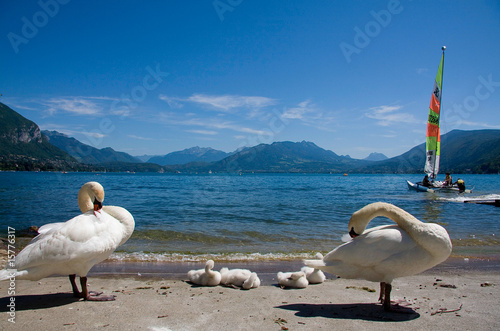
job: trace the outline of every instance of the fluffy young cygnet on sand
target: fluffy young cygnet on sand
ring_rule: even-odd
[[[301,272],[278,272],[277,276],[278,280],[278,284],[282,287],[293,288],[305,288],[307,287],[309,283],[304,272],[300,271]]]
[[[232,286],[237,286],[247,290],[252,288],[256,288],[260,286],[260,280],[255,272],[251,272],[250,270],[244,269],[229,269],[225,267],[220,270],[221,278],[221,285]]]
[[[305,266],[301,268],[301,271],[305,273],[309,284],[319,284],[324,282],[326,278],[325,274],[321,270]],[[323,260],[323,256],[321,253],[317,253],[315,257],[319,260]]]
[[[204,269],[192,270],[188,272],[187,276],[190,282],[197,285],[206,286],[216,286],[220,284],[221,278],[221,274],[217,271],[213,271],[214,265],[214,260],[207,260],[206,264]]]

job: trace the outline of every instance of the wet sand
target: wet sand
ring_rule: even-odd
[[[324,284],[310,285],[305,289],[295,290],[280,289],[276,284],[276,271],[295,271],[300,269],[301,261],[274,261],[240,264],[216,264],[216,271],[224,266],[245,267],[257,272],[263,281],[261,287],[247,291],[225,287],[197,287],[185,282],[187,270],[201,267],[202,263],[102,263],[94,267],[89,277],[89,289],[116,295],[116,300],[107,302],[86,302],[73,298],[70,285],[67,277],[50,277],[36,282],[15,280],[15,324],[9,322],[9,306],[12,298],[7,294],[9,282],[0,282],[0,330],[12,329],[21,330],[43,329],[86,330],[92,329],[115,330],[232,330],[311,330],[332,329],[355,330],[436,330],[440,329],[483,330],[500,330],[500,315],[497,310],[500,294],[500,281],[499,264],[497,260],[451,259],[444,263],[419,275],[397,279],[393,283],[392,299],[405,300],[410,305],[402,312],[384,312],[378,301],[378,284],[361,280],[335,279],[331,274]]]

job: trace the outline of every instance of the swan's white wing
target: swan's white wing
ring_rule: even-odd
[[[330,265],[334,263],[342,262],[351,265],[361,267],[367,267],[379,265],[385,261],[399,254],[410,251],[416,247],[415,242],[401,229],[396,225],[390,225],[388,226],[382,226],[370,229],[366,231],[361,235],[355,238],[351,241],[340,246],[326,255],[324,259],[326,265]]]
[[[117,206],[104,206],[101,210],[108,214],[115,219],[120,221],[122,225],[123,233],[122,238],[119,244],[119,246],[125,243],[129,239],[133,232],[135,227],[135,222],[133,216],[124,208]]]
[[[52,223],[46,224],[40,227],[37,232],[40,234],[42,234],[46,233],[50,231],[56,230],[62,227],[65,223],[66,222],[59,222],[57,223]]]
[[[114,251],[122,239],[124,230],[120,222],[104,212],[99,213],[97,218],[92,211],[76,217],[64,223],[53,223],[49,225],[29,244],[17,255],[15,260],[17,269],[21,270],[30,268],[41,265],[47,265],[61,263],[73,260],[94,264],[101,261],[103,256]],[[56,269],[53,273],[57,273]]]

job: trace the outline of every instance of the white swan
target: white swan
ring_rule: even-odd
[[[277,276],[278,282],[278,283],[281,287],[294,288],[298,288],[298,289],[307,287],[309,283],[308,282],[306,276],[304,272],[300,271],[301,272],[278,272]]]
[[[15,274],[16,279],[38,280],[55,274],[64,275],[69,275],[74,295],[89,300],[97,301],[114,300],[114,296],[103,296],[87,290],[87,274],[93,265],[106,259],[119,246],[129,239],[134,229],[135,223],[131,214],[123,208],[114,206],[101,206],[105,196],[103,188],[98,182],[88,182],[82,186],[78,194],[78,204],[83,214],[75,217],[66,222],[46,224],[38,229],[39,234],[15,257],[15,268],[0,270],[0,280],[4,280]],[[80,278],[82,293],[78,290],[75,280],[77,274]]]
[[[310,284],[319,284],[324,282],[326,278],[322,270],[313,268],[306,266],[305,266],[301,268],[301,271],[304,272],[309,283]],[[315,257],[317,258],[315,259],[321,260],[323,259],[323,255],[321,253],[317,253]]]
[[[380,299],[385,310],[391,310],[390,295],[392,287],[391,283],[395,278],[412,275],[422,272],[446,260],[452,252],[452,244],[448,233],[442,226],[432,223],[423,223],[407,212],[391,204],[379,202],[367,205],[353,214],[348,225],[349,233],[353,239],[330,252],[324,257],[323,261],[313,260],[305,260],[306,265],[349,279],[363,279],[375,282],[380,282],[381,288]],[[384,216],[395,221],[398,225],[387,225],[375,227],[365,231],[367,225],[374,217]]]
[[[223,285],[230,286],[232,285],[240,287],[247,290],[252,288],[256,288],[260,286],[260,280],[255,272],[251,272],[250,270],[244,269],[229,269],[225,267],[220,270],[221,280],[220,284]]]
[[[220,284],[221,278],[221,274],[217,271],[213,271],[214,265],[214,260],[207,260],[206,264],[204,269],[194,270],[190,270],[187,275],[190,282],[197,285],[206,286],[216,286]]]

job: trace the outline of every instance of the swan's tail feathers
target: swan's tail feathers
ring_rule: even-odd
[[[8,269],[4,269],[0,271],[0,281],[6,280],[10,278],[12,275],[12,273],[13,271],[15,275],[16,270]]]
[[[325,266],[325,264],[323,260],[304,260],[305,265],[312,268],[316,269],[320,269],[320,268]]]
[[[24,270],[20,271],[18,271],[15,269],[2,269],[4,270],[0,270],[0,281],[7,280],[14,280],[15,278],[19,278],[28,274],[28,271]]]

